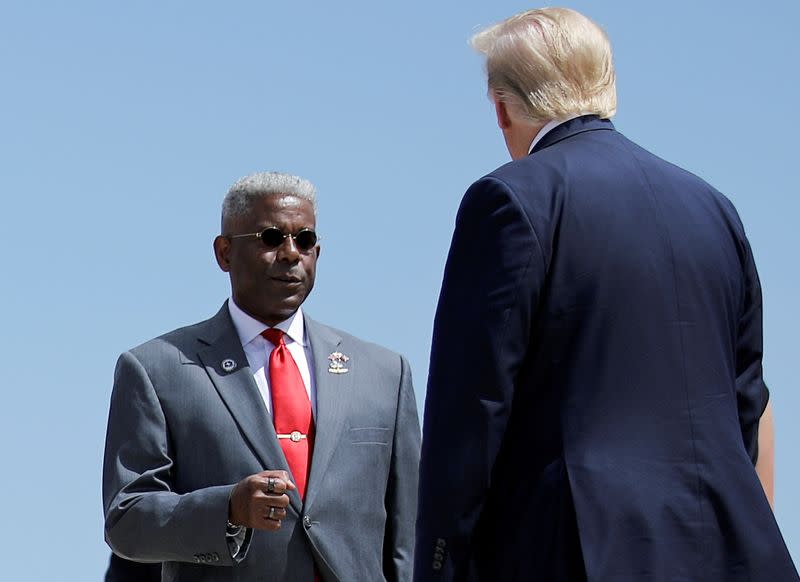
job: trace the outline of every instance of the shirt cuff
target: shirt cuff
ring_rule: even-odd
[[[248,528],[241,525],[234,525],[228,522],[226,529],[226,542],[232,559],[238,563],[242,561],[246,554],[246,549],[245,544],[248,532]]]

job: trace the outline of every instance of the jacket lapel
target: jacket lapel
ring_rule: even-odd
[[[237,333],[225,304],[215,316],[209,321],[205,331],[199,335],[198,339],[203,346],[199,350],[198,355],[221,398],[235,420],[251,448],[265,469],[290,471],[278,442],[272,419],[267,411],[257,387]],[[290,501],[299,515],[303,506],[297,491],[289,493]]]
[[[341,439],[352,383],[352,371],[336,374],[329,371],[330,366],[329,355],[338,351],[342,338],[331,329],[305,317],[306,332],[313,356],[314,376],[316,391],[316,415],[315,440],[311,467],[305,502],[306,508],[310,508],[323,484],[324,476],[332,456]],[[349,360],[344,367],[350,368],[358,363]]]

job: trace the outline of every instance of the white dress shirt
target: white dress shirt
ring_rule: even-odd
[[[271,414],[272,410],[268,363],[270,354],[275,346],[260,334],[269,327],[243,311],[231,297],[228,301],[228,309],[248,361],[249,366],[266,408]],[[299,308],[292,316],[274,326],[285,332],[284,341],[298,367],[311,403],[312,415],[316,418],[316,396],[312,368],[313,356],[305,336],[303,311]]]
[[[267,410],[271,415],[272,409],[268,367],[269,357],[275,346],[260,334],[269,327],[243,311],[230,297],[228,301],[228,310],[248,361],[249,367]],[[285,332],[284,341],[298,367],[311,403],[312,415],[316,418],[316,397],[310,362],[314,362],[305,336],[304,321],[301,309],[299,308],[291,317],[273,326]],[[245,541],[247,529],[243,526],[233,527],[228,526],[226,538],[231,557],[238,562],[244,559],[241,551]]]

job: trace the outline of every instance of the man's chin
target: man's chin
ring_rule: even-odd
[[[272,323],[269,325],[274,325],[289,318],[294,314],[304,301],[305,297],[292,296],[277,304],[272,304],[268,306],[262,311]]]
[[[273,326],[287,319],[293,315],[304,301],[306,295],[293,295],[277,302],[273,300],[256,304],[248,305],[244,305],[237,301],[237,306],[254,318],[269,326]]]

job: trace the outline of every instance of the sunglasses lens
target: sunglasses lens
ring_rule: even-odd
[[[278,228],[274,227],[270,227],[261,232],[261,238],[264,245],[271,248],[280,246],[284,240],[284,236],[282,232]]]
[[[302,251],[307,251],[313,248],[316,244],[317,240],[317,236],[314,231],[306,229],[299,232],[294,236],[296,247]]]

